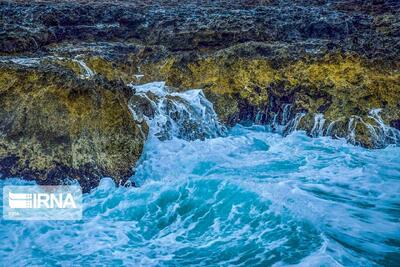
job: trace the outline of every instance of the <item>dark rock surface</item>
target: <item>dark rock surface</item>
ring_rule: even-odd
[[[80,179],[89,188],[96,184],[101,176],[111,176],[122,182],[132,173],[131,169],[140,155],[147,130],[145,124],[132,121],[126,104],[138,101],[127,92],[125,84],[132,82],[136,84],[162,80],[179,90],[190,88],[202,88],[212,103],[221,120],[228,125],[247,122],[270,123],[274,115],[282,122],[285,106],[290,105],[289,120],[301,112],[305,114],[298,126],[312,136],[316,115],[323,114],[325,121],[323,131],[334,137],[345,137],[351,142],[372,148],[385,146],[387,139],[392,143],[397,134],[391,129],[382,128],[381,121],[399,130],[400,111],[400,2],[393,0],[309,0],[245,0],[197,1],[193,0],[159,1],[25,1],[0,1],[0,103],[0,172],[7,176],[22,175],[47,183],[58,183],[57,177],[70,177]],[[89,78],[82,63],[96,75]],[[80,117],[82,105],[91,111]],[[378,140],[374,137],[377,133],[387,135]],[[379,116],[371,114],[371,110],[380,110]],[[83,149],[72,150],[78,143]],[[113,117],[117,124],[108,125]]]
[[[179,0],[175,1],[4,1],[0,2],[0,19],[2,27],[1,31],[0,52],[6,53],[29,52],[37,51],[47,45],[67,41],[130,41],[150,45],[163,45],[171,51],[204,50],[214,50],[249,41],[297,43],[307,40],[312,41],[327,40],[326,49],[351,51],[371,58],[378,57],[388,60],[398,58],[400,46],[399,25],[400,21],[399,17],[400,3],[394,0],[380,1],[339,1],[335,0],[307,1],[274,0],[268,1],[259,0],[221,1],[210,1]]]

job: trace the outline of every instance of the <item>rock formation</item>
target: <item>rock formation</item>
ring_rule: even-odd
[[[127,100],[132,94],[132,90],[120,82],[110,82],[100,77],[91,80],[80,79],[71,71],[48,67],[31,68],[18,65],[1,66],[0,73],[0,133],[0,167],[2,174],[7,177],[21,176],[27,179],[33,179],[42,184],[60,184],[68,178],[77,179],[85,191],[97,185],[100,179],[107,176],[112,177],[120,184],[124,184],[132,174],[132,169],[142,150],[147,131],[147,125],[135,122],[128,108]]]
[[[111,176],[120,181],[126,180],[140,154],[147,131],[146,124],[132,121],[127,105],[132,93],[124,85],[130,83],[138,84],[162,80],[179,90],[202,88],[222,121],[230,126],[236,123],[249,123],[273,124],[275,120],[285,123],[296,118],[297,114],[302,114],[297,126],[313,136],[321,134],[347,138],[351,142],[371,148],[383,147],[388,143],[396,143],[400,137],[394,128],[400,129],[400,2],[391,0],[353,1],[325,0],[302,1],[276,0],[204,1],[186,0],[168,1],[101,1],[0,1],[1,102],[0,111],[0,172],[6,175],[21,175],[52,182],[65,176],[87,179],[88,188],[102,176]]]

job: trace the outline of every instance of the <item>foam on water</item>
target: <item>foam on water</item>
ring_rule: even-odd
[[[197,89],[189,90],[182,92],[177,92],[166,86],[164,82],[155,82],[142,85],[130,85],[135,91],[135,97],[130,102],[130,108],[135,119],[139,120],[145,119],[150,126],[150,137],[155,136],[162,140],[174,138],[180,138],[188,140],[202,139],[216,137],[224,134],[226,130],[218,121],[218,117],[213,108],[212,103],[207,100],[202,90]]]
[[[317,266],[322,263],[328,266],[352,265],[361,266],[371,266],[378,264],[392,265],[398,262],[400,237],[399,214],[400,170],[399,147],[391,147],[381,150],[368,150],[350,145],[343,140],[333,140],[326,137],[310,138],[300,131],[286,137],[265,131],[262,127],[245,128],[238,126],[231,130],[227,136],[211,139],[191,141],[176,139],[161,141],[156,138],[149,142],[133,179],[140,184],[139,188],[117,188],[110,179],[103,179],[100,186],[84,197],[84,220],[77,222],[28,222],[2,221],[0,228],[0,256],[4,263],[22,265],[84,263],[89,264],[100,263],[108,265],[133,264],[140,266],[219,265],[257,266],[298,264],[308,266]],[[2,182],[15,184],[15,179]]]
[[[99,187],[84,195],[84,219],[80,221],[0,221],[0,260],[6,266],[66,265],[147,266],[283,266],[291,265],[306,266],[395,266],[400,260],[400,147],[391,146],[378,150],[369,150],[348,144],[345,139],[334,140],[328,137],[321,137],[323,118],[316,118],[315,134],[320,136],[312,139],[304,133],[296,131],[286,136],[266,130],[265,126],[242,127],[237,126],[222,134],[211,105],[199,89],[181,93],[168,90],[163,82],[135,87],[137,99],[130,106],[135,119],[146,119],[151,127],[150,136],[132,178],[139,187],[116,187],[111,179],[104,178]],[[290,122],[287,118],[291,106],[286,106],[283,117],[288,126],[295,130],[302,114]],[[140,104],[142,98],[154,109],[145,114],[140,114],[135,103]],[[0,180],[1,185],[27,183],[19,179]],[[164,134],[169,138],[160,138]]]
[[[347,118],[345,116],[339,117],[332,121],[327,121],[322,113],[315,113],[307,114],[314,116],[314,123],[308,134],[313,137],[324,136],[332,136],[333,138],[342,137],[346,138],[348,142],[356,145],[360,145],[357,134],[364,138],[368,138],[371,143],[369,144],[375,148],[383,148],[390,144],[400,145],[400,130],[385,123],[381,116],[382,109],[378,108],[370,109],[368,116],[363,118],[357,115],[352,115]],[[264,125],[271,131],[286,135],[296,131],[302,119],[307,113],[303,111],[296,112],[296,108],[294,108],[294,104],[289,103],[277,104],[272,96],[268,104],[264,109],[258,110],[254,117],[253,122],[258,125]],[[342,129],[338,122],[347,123],[347,129]],[[366,128],[366,132],[357,130],[360,123],[362,128]],[[339,136],[334,131],[339,130]]]

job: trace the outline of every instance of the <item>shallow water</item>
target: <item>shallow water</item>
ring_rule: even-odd
[[[400,260],[400,147],[389,147],[379,150],[369,150],[347,144],[344,140],[334,140],[326,137],[310,138],[301,132],[295,132],[285,137],[267,131],[261,126],[248,128],[236,125],[226,136],[203,140],[189,141],[176,139],[161,141],[152,136],[148,142],[133,179],[139,184],[139,188],[116,187],[110,179],[103,179],[100,186],[84,196],[84,220],[75,222],[61,221],[0,221],[0,258],[3,265],[82,265],[87,264],[149,266],[186,266],[190,264],[201,266],[284,266],[288,265],[313,266],[397,266]],[[17,179],[1,181],[2,185],[24,183]]]

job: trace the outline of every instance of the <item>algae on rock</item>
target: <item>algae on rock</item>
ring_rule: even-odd
[[[132,94],[131,89],[118,82],[110,82],[100,77],[89,80],[78,79],[73,72],[53,67],[45,67],[37,69],[23,67],[15,65],[1,66],[0,77],[0,164],[1,172],[7,176],[21,176],[28,179],[34,179],[42,184],[59,184],[65,182],[66,178],[77,179],[85,191],[98,184],[100,178],[108,176],[114,178],[117,183],[124,183],[132,174],[134,165],[141,153],[147,132],[147,126],[134,121],[128,108],[127,101]]]

